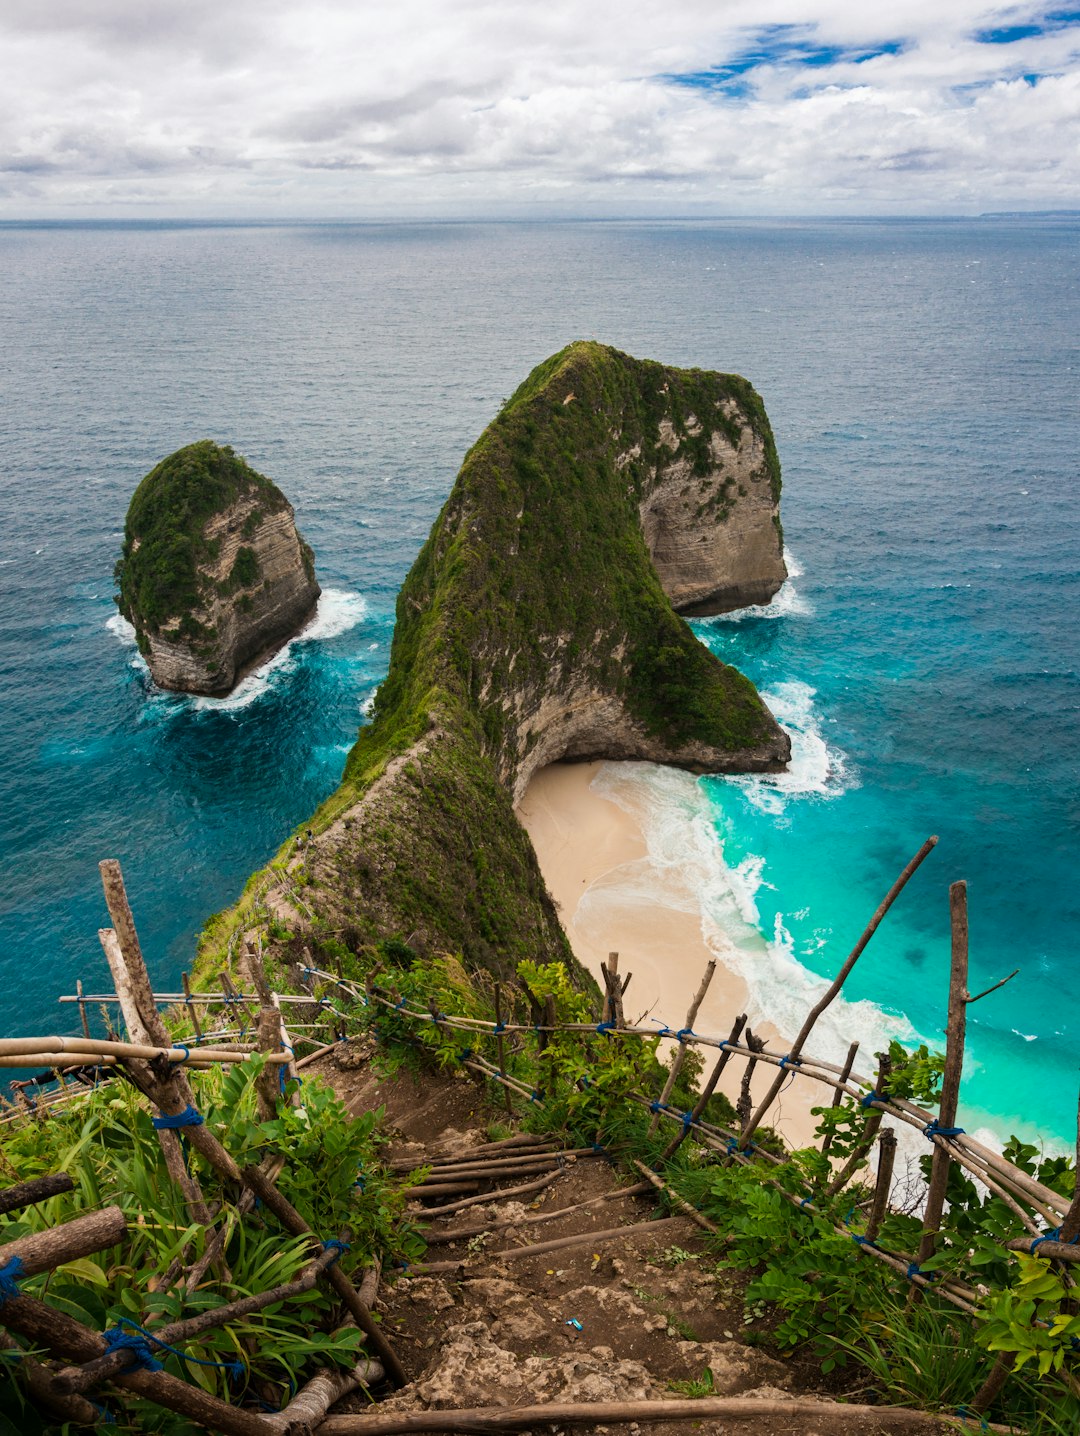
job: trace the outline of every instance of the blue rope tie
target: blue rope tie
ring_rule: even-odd
[[[91,1401],[90,1403],[99,1416],[101,1423],[111,1425],[115,1424],[116,1419],[112,1412],[106,1407]]]
[[[665,1109],[664,1104],[657,1100],[653,1100],[649,1105],[649,1110],[653,1113],[662,1113]]]
[[[158,1130],[175,1130],[202,1125],[204,1121],[203,1116],[189,1103],[182,1112],[173,1116],[164,1113],[152,1119],[152,1126]]]
[[[403,1010],[406,1004],[406,999],[402,998],[398,1003],[394,1004],[394,1010],[399,1011]]]
[[[966,1130],[961,1127],[944,1127],[940,1125],[938,1120],[934,1119],[923,1128],[924,1136],[931,1140],[938,1136],[949,1138],[963,1134]]]
[[[157,1339],[152,1333],[128,1318],[120,1317],[117,1325],[102,1333],[106,1346],[106,1353],[117,1350],[130,1350],[135,1358],[134,1366],[149,1371],[162,1371],[162,1363],[155,1358],[151,1350],[151,1345],[178,1358],[184,1362],[223,1370],[237,1380],[245,1374],[245,1365],[240,1361],[222,1362],[195,1357]],[[131,1332],[123,1331],[124,1326],[131,1327]]]
[[[680,1116],[682,1127],[684,1133],[689,1130],[694,1120],[693,1114],[693,1110],[685,1110]]]
[[[872,1109],[875,1103],[885,1098],[874,1089],[864,1094],[860,1102],[860,1106],[865,1109]]]
[[[602,1035],[610,1032],[616,1030],[617,1024],[612,1021],[607,1022],[601,1022],[596,1025],[595,1031]]]
[[[140,1335],[135,1332],[126,1332],[118,1325],[106,1330],[103,1334],[107,1354],[116,1351],[129,1351],[133,1358],[133,1366],[151,1372],[161,1371],[164,1365],[153,1356],[147,1335]]]
[[[433,1011],[431,1015],[431,1020],[436,1023],[439,1023],[447,1020],[447,1014],[437,1011]]]
[[[1039,1244],[1046,1241],[1061,1241],[1061,1226],[1055,1228],[1046,1230],[1037,1238],[1033,1241],[1029,1251],[1029,1255],[1034,1255]],[[1074,1244],[1080,1240],[1080,1234],[1076,1237],[1072,1238],[1068,1244]]]
[[[906,1275],[909,1280],[913,1280],[916,1276],[920,1276],[925,1280],[929,1282],[934,1280],[936,1274],[931,1272],[924,1272],[917,1262],[913,1261],[908,1266],[906,1270]]]
[[[530,1103],[540,1103],[542,1099],[541,1095],[538,1091],[534,1090],[530,1095],[529,1099]]]
[[[473,1055],[473,1048],[468,1046],[458,1051],[458,1060],[463,1063]]]
[[[20,1295],[18,1283],[26,1274],[22,1259],[16,1255],[11,1258],[4,1266],[0,1267],[0,1307],[8,1300],[16,1298]]]
[[[173,1047],[183,1052],[183,1057],[179,1062],[173,1061],[170,1065],[177,1066],[182,1065],[190,1060],[190,1050],[184,1043],[178,1042],[174,1042]]]
[[[746,1155],[756,1150],[752,1143],[748,1143],[745,1149],[744,1148],[740,1154],[739,1139],[733,1137],[728,1139],[726,1146],[726,1150],[728,1154],[737,1154]]]
[[[668,1026],[662,1023],[657,1019],[650,1019],[659,1027],[658,1037],[662,1038],[666,1036],[675,1036],[674,1031]]]
[[[813,1200],[812,1197],[807,1197],[802,1199],[799,1204],[800,1208],[805,1208],[809,1205],[812,1205]]]
[[[684,1044],[688,1037],[696,1036],[691,1027],[686,1027],[677,1031],[674,1035],[676,1040]]]
[[[876,1244],[864,1234],[851,1233],[852,1240],[857,1244],[861,1246],[873,1247]]]
[[[500,1021],[495,1024],[492,1035],[497,1036],[503,1034],[507,1029],[506,1024]]]
[[[962,1419],[967,1420],[978,1420],[980,1425],[980,1431],[988,1432],[990,1428],[985,1417],[981,1413],[975,1412],[964,1406],[956,1407],[956,1415]]]
[[[331,1239],[322,1242],[324,1249],[336,1252],[336,1255],[331,1265],[338,1261],[343,1254],[351,1250],[351,1245],[338,1239]]]
[[[799,1057],[793,1057],[789,1054],[781,1058],[779,1064],[780,1069],[783,1070],[789,1067],[794,1068],[803,1066],[802,1061]]]

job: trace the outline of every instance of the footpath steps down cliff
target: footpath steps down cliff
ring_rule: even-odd
[[[388,1275],[378,1305],[387,1331],[411,1379],[407,1386],[378,1405],[379,1414],[543,1404],[662,1400],[691,1393],[745,1397],[767,1404],[769,1413],[731,1425],[710,1418],[647,1427],[645,1422],[573,1428],[635,1435],[641,1428],[687,1436],[715,1436],[734,1431],[750,1436],[890,1436],[901,1429],[916,1436],[941,1432],[937,1424],[899,1426],[887,1413],[854,1420],[822,1387],[813,1365],[777,1360],[741,1338],[766,1339],[761,1323],[745,1324],[742,1295],[747,1275],[716,1270],[716,1258],[689,1217],[662,1217],[652,1199],[599,1154],[582,1154],[558,1168],[544,1190],[515,1198],[512,1191],[533,1178],[508,1175],[470,1195],[421,1196],[413,1210],[429,1231],[428,1257],[415,1271]],[[489,1139],[495,1113],[483,1091],[470,1081],[428,1073],[381,1077],[369,1066],[367,1049],[355,1044],[327,1069],[346,1102],[357,1112],[385,1105],[385,1122],[396,1138],[389,1155],[398,1169],[512,1159],[523,1165],[542,1138]],[[776,1413],[776,1404],[801,1403],[790,1419]],[[352,1398],[334,1412],[371,1410]],[[811,1416],[802,1402],[815,1399]],[[524,1251],[542,1242],[548,1250]]]

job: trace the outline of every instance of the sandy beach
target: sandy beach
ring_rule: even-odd
[[[676,1029],[681,1026],[709,959],[717,959],[715,975],[694,1027],[700,1033],[726,1037],[736,1014],[746,1011],[747,989],[742,977],[723,965],[723,953],[711,950],[703,932],[701,910],[650,872],[651,864],[643,834],[631,814],[592,788],[592,782],[603,764],[553,764],[535,775],[517,811],[532,841],[547,885],[560,910],[561,919],[575,954],[599,980],[601,960],[618,951],[620,972],[633,974],[626,996],[627,1019],[644,1014]],[[827,1088],[792,1080],[768,1118],[794,1147],[808,1144],[816,1121],[809,1108],[829,1101]],[[732,1061],[719,1086],[735,1100],[745,1064]],[[754,1076],[752,1095],[756,1102],[776,1074],[774,1067],[760,1067]],[[753,1030],[768,1041],[770,1050],[783,1052],[785,1035],[762,1023]]]

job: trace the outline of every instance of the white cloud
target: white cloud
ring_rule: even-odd
[[[465,0],[407,0],[378,8],[337,0],[302,6],[293,0],[172,0],[152,6],[136,0],[7,0],[0,22],[0,215],[87,213],[369,214],[415,208],[470,213],[548,205],[565,212],[709,211],[739,213],[1080,207],[1080,25],[1046,23],[1046,4],[989,5],[972,0],[903,0],[886,8],[841,0],[670,0],[667,5],[550,0],[544,5]],[[979,35],[1003,29],[1018,37],[991,44]]]

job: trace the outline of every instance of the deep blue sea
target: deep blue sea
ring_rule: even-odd
[[[10,1035],[71,1029],[58,994],[105,981],[95,930],[106,921],[96,862],[119,857],[153,973],[170,984],[190,961],[196,932],[335,785],[367,702],[386,668],[396,592],[446,495],[465,451],[531,366],[575,337],[594,337],[638,355],[746,374],[766,399],[784,467],[783,519],[795,577],[769,609],[697,624],[700,636],[759,683],[797,740],[793,774],[779,782],[702,780],[678,791],[706,816],[722,875],[702,903],[735,946],[757,954],[764,992],[792,995],[807,972],[833,972],[907,858],[931,831],[942,841],[867,951],[849,986],[880,1027],[939,1040],[947,983],[949,881],[968,878],[974,988],[1022,968],[1010,986],[973,1007],[967,1110],[998,1125],[1069,1137],[1076,1109],[1080,1031],[1074,948],[1080,931],[1080,557],[1080,225],[1048,221],[376,225],[0,225],[0,763],[3,947],[0,951],[0,1030]],[[129,497],[141,476],[174,448],[203,436],[232,444],[291,497],[326,593],[316,629],[231,700],[217,704],[155,693],[114,618],[111,575]],[[656,782],[656,824],[677,847],[695,826]]]

